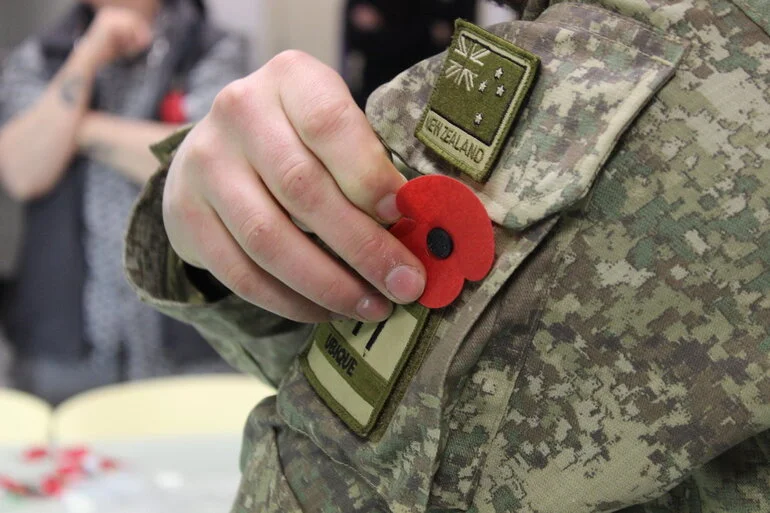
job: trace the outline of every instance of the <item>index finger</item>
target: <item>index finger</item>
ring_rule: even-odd
[[[392,163],[385,148],[369,124],[364,113],[358,108],[342,78],[332,69],[317,62],[313,65],[303,61],[312,57],[298,52],[283,70],[279,92],[286,116],[305,145],[326,167],[345,196],[361,210],[385,223],[395,222],[400,216],[396,206],[395,197],[396,193],[406,180]],[[288,99],[305,98],[304,102],[286,101]]]

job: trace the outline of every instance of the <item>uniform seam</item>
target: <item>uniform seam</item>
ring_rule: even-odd
[[[567,30],[589,34],[612,44],[626,49],[634,53],[646,56],[653,62],[666,67],[675,67],[677,64],[658,55],[654,55],[643,51],[638,48],[629,45],[623,42],[611,38],[591,30],[561,22],[548,20],[550,21],[536,21],[532,23],[556,26],[561,28]],[[657,37],[661,37],[661,34],[647,30],[650,34]],[[682,42],[678,42],[672,41],[679,46],[684,46]]]
[[[678,45],[682,45],[683,41],[677,37],[671,36],[649,25],[610,9],[589,4],[584,4],[572,2],[559,5],[569,5],[581,9],[591,10],[601,14],[613,16],[621,19],[625,22],[634,25],[640,29],[653,36],[664,39],[670,42]],[[589,29],[581,29],[588,32],[595,33]]]
[[[527,333],[516,378],[511,387],[506,403],[510,403],[511,398],[524,376],[524,368],[533,350],[534,338],[545,312],[544,304],[551,298],[555,285],[557,273],[553,273],[544,290],[548,292],[542,296],[538,302],[535,310],[536,314],[533,318],[531,327]],[[474,481],[477,485],[487,471],[487,461],[491,445],[501,432],[503,423],[509,410],[507,404],[500,416],[493,433],[483,449],[479,448],[479,462],[478,467],[474,473]],[[565,247],[556,254],[554,259],[560,263],[564,262],[564,256],[574,240],[581,231],[577,230]],[[550,239],[563,222],[561,216],[548,234]],[[477,491],[468,499],[471,505],[476,502]],[[540,242],[538,249],[542,251],[545,241]],[[527,257],[527,259],[534,257],[534,252]],[[537,368],[542,368],[542,362]]]
[[[752,6],[746,2],[741,2],[731,1],[730,3],[734,5],[744,12],[750,13],[754,15],[764,24],[770,24],[770,18],[763,15]],[[762,27],[759,28],[764,31]],[[756,23],[753,19],[752,22]]]

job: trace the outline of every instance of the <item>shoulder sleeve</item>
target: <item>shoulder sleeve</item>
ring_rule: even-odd
[[[185,101],[188,117],[191,121],[197,121],[203,118],[210,108],[217,93],[229,83],[244,76],[247,71],[247,58],[246,43],[243,38],[228,34],[218,40],[196,65],[192,68],[188,80],[189,88]]]
[[[46,89],[48,81],[42,52],[39,44],[36,40],[30,39],[25,42],[10,55],[4,65],[0,77],[0,126],[15,116],[31,107],[38,99]]]
[[[190,280],[179,257],[173,251],[166,235],[162,218],[162,198],[168,164],[183,135],[188,129],[153,147],[162,164],[161,170],[148,181],[134,208],[126,238],[124,261],[127,277],[132,286],[143,301],[165,314],[192,325],[200,332],[228,363],[241,371],[255,375],[274,386],[278,384],[307,338],[312,326],[295,323],[263,310],[231,294],[217,301],[208,301]]]

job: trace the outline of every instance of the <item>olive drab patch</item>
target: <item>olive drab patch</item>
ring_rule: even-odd
[[[476,181],[486,181],[525,98],[534,81],[539,63],[538,57],[464,20],[457,20],[453,40],[425,111],[415,133],[419,140]]]
[[[407,361],[413,353],[426,326],[429,310],[415,303],[410,305],[397,305],[389,318],[379,323],[364,323],[353,320],[337,321],[318,325],[307,350],[300,359],[302,369],[312,386],[329,408],[335,412],[355,433],[365,437],[371,432],[398,381],[407,378],[401,375]]]

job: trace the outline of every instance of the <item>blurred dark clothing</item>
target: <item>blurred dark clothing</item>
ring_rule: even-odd
[[[2,322],[16,354],[13,375],[14,385],[55,403],[85,389],[124,380],[190,372],[226,370],[226,366],[193,329],[158,315],[136,300],[121,271],[122,236],[132,203],[140,188],[115,170],[94,161],[77,157],[53,192],[24,206],[26,227],[17,274],[3,293]],[[147,53],[135,59],[114,63],[97,74],[91,108],[130,119],[158,120],[160,105],[170,91],[183,91],[188,121],[194,121],[206,114],[216,93],[225,85],[245,73],[245,54],[242,42],[207,23],[204,13],[185,0],[168,0],[156,21],[154,43]],[[68,57],[77,39],[85,32],[94,14],[81,4],[51,30],[25,41],[8,59],[0,79],[0,124],[30,108]]]
[[[442,51],[449,45],[454,28],[454,22],[458,17],[474,22],[477,0],[348,0],[345,12],[345,78],[358,105],[363,108],[370,93],[380,85],[389,81],[399,73],[419,61]],[[356,11],[361,12],[362,8],[380,15],[376,27],[364,27],[356,23]]]
[[[8,197],[0,189],[0,310],[1,312],[3,293],[7,286],[6,280],[12,275],[16,265],[20,238],[21,224],[21,209],[19,205]],[[10,386],[10,382],[12,359],[11,349],[4,331],[2,322],[0,322],[0,387]]]
[[[6,340],[1,326],[0,329],[0,388],[9,387],[12,385],[10,380],[11,374],[12,356],[10,351],[10,347]]]
[[[5,279],[12,275],[17,265],[23,218],[21,206],[6,195],[4,191],[0,190],[0,283]]]

